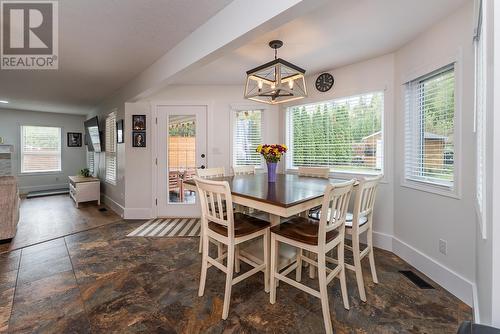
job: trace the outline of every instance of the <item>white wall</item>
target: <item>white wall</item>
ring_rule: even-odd
[[[473,131],[473,84],[474,80],[473,65],[472,31],[472,1],[425,32],[396,52],[395,62],[396,66],[395,76],[396,100],[394,179],[394,226],[395,248],[403,258],[418,267],[436,281],[468,302],[472,302],[472,283],[474,279],[474,239],[476,224],[473,202],[475,188],[474,181],[475,157]],[[404,167],[404,98],[402,86],[407,80],[412,79],[411,74],[424,74],[449,63],[451,59],[456,59],[456,84],[459,89],[456,110],[461,110],[459,121],[461,125],[461,151],[457,146],[455,153],[455,166],[461,167],[461,178],[459,182],[463,193],[459,199],[438,195],[401,186]],[[446,240],[448,250],[447,255],[440,254],[438,244],[440,238]],[[455,146],[459,143],[460,137],[455,135]]]
[[[32,191],[65,188],[68,186],[68,176],[78,174],[81,169],[86,167],[86,155],[85,146],[74,148],[67,147],[67,132],[77,132],[84,133],[83,125],[85,118],[84,116],[64,114],[4,109],[0,109],[0,136],[4,138],[4,144],[9,144],[14,145],[14,151],[12,164],[13,170],[13,175],[18,176],[20,190],[23,194]],[[32,175],[24,175],[20,174],[20,125],[58,126],[62,128],[62,171],[55,173],[47,173]]]
[[[231,107],[252,107],[267,108],[264,113],[264,127],[263,138],[265,142],[279,142],[279,112],[277,107],[269,107],[254,103],[243,99],[243,86],[171,86],[166,89],[150,97],[146,100],[142,100],[136,103],[127,103],[125,107],[125,153],[127,164],[125,172],[125,218],[147,218],[151,216],[152,202],[152,182],[151,173],[154,153],[152,147],[153,140],[152,135],[152,106],[156,103],[166,104],[187,103],[208,105],[207,126],[208,131],[207,148],[207,167],[214,167],[223,166],[229,172],[231,168],[231,134],[230,113]],[[132,147],[130,135],[131,131],[131,119],[133,114],[145,114],[147,118],[147,148],[136,148]],[[119,175],[119,182],[123,182],[122,176]],[[120,153],[118,159],[123,159]]]
[[[293,105],[324,101],[342,97],[377,91],[384,92],[384,150],[385,156],[384,163],[384,181],[379,188],[379,198],[385,198],[376,202],[374,221],[374,239],[378,246],[387,249],[392,250],[392,241],[391,236],[394,230],[393,211],[393,139],[394,91],[394,54],[389,54],[329,71],[334,76],[335,82],[334,87],[329,91],[323,94],[315,89],[315,81],[319,73],[307,76],[308,94],[307,98],[282,105],[281,110],[281,140],[285,141],[285,122],[286,108]],[[333,173],[335,177],[350,177],[350,175]],[[352,175],[358,178],[359,175]]]

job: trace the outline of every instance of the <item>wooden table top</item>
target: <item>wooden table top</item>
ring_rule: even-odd
[[[251,175],[230,176],[210,178],[210,180],[217,181],[228,181],[232,195],[239,196],[271,204],[286,208],[320,197],[324,195],[325,188],[328,183],[332,184],[345,182],[346,180],[332,178],[328,179],[300,176],[293,174],[277,174],[277,179],[275,183],[268,183],[266,174]],[[185,181],[187,185],[195,186],[194,180]]]

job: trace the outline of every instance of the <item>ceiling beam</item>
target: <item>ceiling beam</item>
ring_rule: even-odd
[[[210,62],[216,59],[225,53],[234,50],[263,33],[274,29],[326,3],[328,0],[282,0],[278,1],[260,0],[235,0],[220,11],[136,77],[100,104],[98,110],[108,110],[126,102],[133,102],[144,98],[166,87],[173,78],[185,71]]]

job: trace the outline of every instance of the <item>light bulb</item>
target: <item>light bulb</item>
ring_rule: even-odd
[[[263,86],[263,82],[264,81],[260,80],[258,82],[258,89],[261,90]]]
[[[275,89],[275,85],[273,82],[271,85],[271,89]]]
[[[289,80],[291,81],[288,81],[289,88],[292,89],[293,89],[294,84],[294,80]]]

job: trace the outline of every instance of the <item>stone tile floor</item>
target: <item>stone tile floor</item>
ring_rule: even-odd
[[[269,296],[264,292],[263,275],[258,274],[234,287],[228,321],[221,320],[224,285],[224,275],[214,268],[209,269],[205,297],[197,297],[200,268],[197,238],[126,238],[127,234],[142,223],[122,221],[8,253],[0,254],[0,332],[19,333],[274,333],[324,333],[320,301],[284,283],[278,289],[276,305],[269,304]],[[368,302],[363,304],[359,299],[353,274],[348,272],[348,285],[351,308],[348,312],[342,306],[338,280],[329,286],[331,314],[336,333],[455,333],[459,323],[472,317],[471,309],[429,279],[435,290],[420,290],[397,271],[412,268],[401,259],[386,251],[375,250],[380,285],[372,284],[368,266],[364,270]],[[305,277],[305,282],[314,286],[315,282]]]

